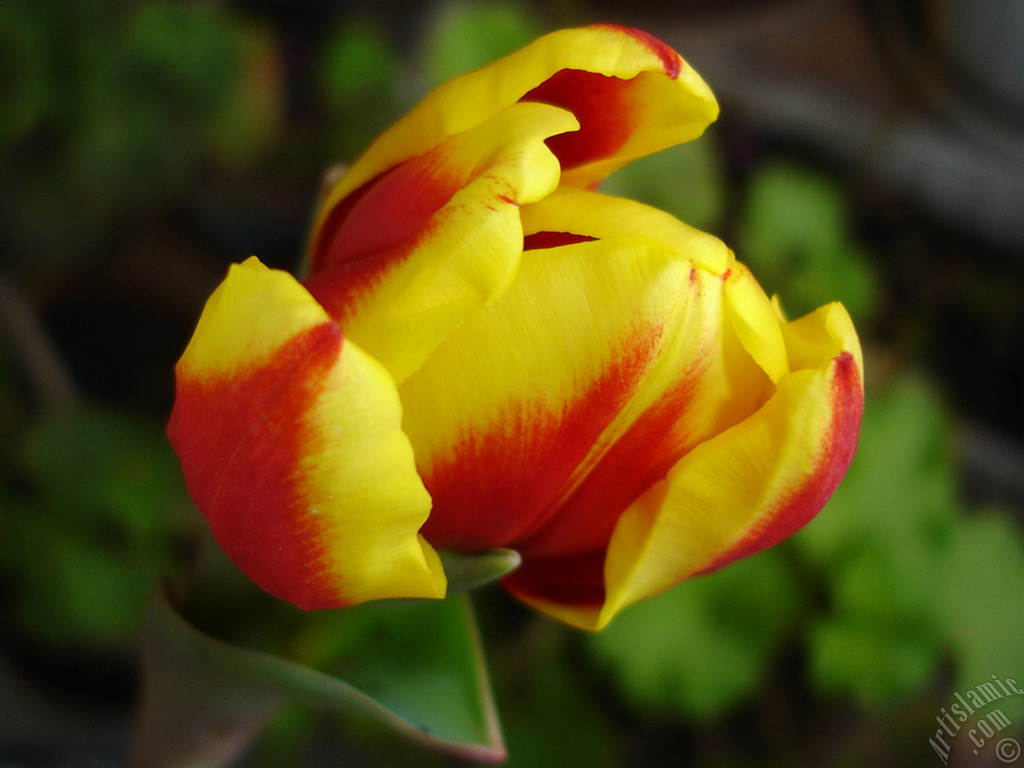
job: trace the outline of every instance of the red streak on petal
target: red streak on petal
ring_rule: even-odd
[[[683,61],[677,52],[668,45],[645,31],[620,25],[609,24],[607,25],[597,25],[624,33],[634,38],[650,49],[660,60],[666,74],[673,79],[677,79],[681,71]]]
[[[435,228],[435,220],[430,220],[412,238],[388,250],[379,252],[370,257],[354,261],[312,275],[302,284],[328,313],[334,321],[342,325],[360,305],[360,300],[372,294],[375,287],[387,277],[389,271],[404,263],[418,246],[429,239]]]
[[[498,546],[514,546],[521,533],[544,523],[540,516],[558,513],[555,503],[564,493],[564,488],[599,436],[632,395],[646,371],[658,333],[654,329],[646,339],[639,335],[631,340],[631,348],[574,401],[566,404],[561,412],[540,412],[535,406],[510,404],[488,430],[466,434],[448,459],[420,472],[433,500],[433,509],[421,532],[438,548],[472,552]]]
[[[340,201],[333,207],[316,230],[311,250],[310,269],[311,273],[315,274],[323,270],[332,268],[340,259],[333,258],[331,246],[337,238],[338,231],[361,199],[370,191],[381,176],[379,176],[365,183]]]
[[[318,238],[320,256],[314,264],[315,271],[359,261],[393,249],[414,237],[469,179],[472,168],[460,169],[441,164],[442,147],[404,162],[379,176],[338,204],[325,221]]]
[[[524,251],[543,249],[582,242],[593,241],[598,239],[594,237],[563,232],[542,231],[525,236],[523,248]]]
[[[775,509],[764,516],[746,536],[697,573],[711,572],[736,560],[753,554],[774,545],[793,534],[809,522],[822,508],[831,497],[849,467],[856,449],[863,408],[863,390],[860,375],[852,354],[844,353],[836,357],[831,394],[833,405],[832,420],[824,439],[822,452],[814,470],[797,489],[779,501]]]
[[[580,130],[551,137],[545,142],[561,163],[563,171],[614,155],[634,131],[637,119],[636,110],[630,99],[631,81],[580,70],[563,69],[523,96],[520,100],[546,103],[572,111],[580,124]]]
[[[321,560],[325,547],[302,490],[302,459],[317,448],[306,424],[306,416],[343,346],[339,327],[329,322],[297,335],[265,361],[261,360],[221,378],[198,378],[179,370],[176,399],[167,432],[180,458],[189,494],[208,521],[214,536],[229,556],[248,577],[267,592],[307,609],[338,606],[338,576],[325,573]]]
[[[311,276],[305,286],[338,322],[342,321],[356,301],[383,278],[391,268],[404,261],[412,250],[430,231],[433,218],[470,179],[474,169],[456,167],[443,161],[445,148],[441,146],[423,155],[404,162],[367,183],[334,206],[317,231],[311,255]]]
[[[560,504],[557,514],[547,515],[548,525],[531,531],[526,539],[513,545],[524,558],[535,556],[547,557],[560,552],[579,552],[606,548],[619,518],[626,508],[649,487],[664,476],[691,446],[686,431],[678,427],[685,422],[688,406],[692,402],[702,366],[696,365],[685,372],[678,383],[636,421],[597,461],[578,488]]]

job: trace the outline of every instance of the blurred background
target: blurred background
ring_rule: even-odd
[[[721,120],[701,140],[633,164],[610,179],[603,189],[650,202],[724,238],[793,316],[835,299],[850,309],[865,345],[869,389],[859,452],[845,482],[815,522],[780,546],[635,607],[598,635],[586,635],[527,612],[490,587],[476,599],[513,766],[738,768],[748,766],[928,766],[945,762],[929,742],[954,697],[996,676],[1024,683],[1024,41],[1024,3],[1013,0],[696,0],[437,2],[290,0],[3,0],[0,11],[0,766],[115,766],[128,740],[137,686],[135,656],[140,619],[155,584],[203,532],[162,432],[173,398],[173,369],[207,298],[230,264],[254,253],[271,266],[296,267],[323,172],[349,160],[433,85],[507,53],[554,27],[610,21],[641,27],[674,45],[713,87],[723,106]],[[448,763],[317,713],[295,708],[274,721],[243,761],[252,766],[443,765]],[[992,739],[981,747],[958,735],[949,765],[1002,766]],[[1023,695],[998,704],[1013,725],[1001,734],[1024,740]]]

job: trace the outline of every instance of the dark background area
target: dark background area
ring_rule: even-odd
[[[204,534],[162,430],[173,399],[173,370],[207,298],[231,264],[255,253],[267,265],[294,269],[301,255],[320,182],[328,167],[348,161],[433,86],[558,27],[612,21],[646,29],[672,45],[705,77],[722,102],[722,118],[701,140],[623,169],[603,189],[655,204],[723,238],[794,317],[834,299],[848,306],[865,344],[868,398],[860,450],[846,482],[816,521],[790,542],[629,610],[604,633],[591,637],[531,615],[491,588],[477,600],[514,766],[927,766],[942,762],[929,743],[941,708],[994,674],[1024,682],[1024,386],[1024,12],[1020,3],[892,0],[684,2],[423,3],[258,0],[216,3],[162,0],[6,0],[0,17],[0,766],[104,765],[124,752],[136,693],[135,651],[141,616],[154,586]],[[312,712],[294,711],[276,720],[246,759],[245,765],[426,765],[431,760]],[[960,734],[949,765],[1000,765],[992,741],[978,751]],[[1024,696],[1001,703],[1017,739],[1023,740]]]

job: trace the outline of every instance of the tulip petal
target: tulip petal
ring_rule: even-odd
[[[209,300],[194,335],[177,368],[177,397],[167,432],[181,460],[190,494],[208,521],[217,540],[242,571],[266,591],[306,609],[343,606],[381,597],[441,597],[446,586],[437,555],[417,533],[430,510],[430,498],[416,473],[411,448],[400,428],[401,410],[395,386],[382,366],[342,336],[340,328],[290,274],[266,268],[254,258],[231,268],[229,275]]]
[[[738,262],[722,241],[713,236],[689,226],[663,211],[629,200],[600,194],[591,191],[560,188],[541,201],[524,207],[522,211],[523,228],[529,243],[542,234],[549,240],[552,233],[584,235],[590,238],[645,237],[665,243],[703,269],[724,276],[727,314],[744,347],[774,383],[789,370],[786,349],[776,310],[746,266]]]
[[[617,525],[605,560],[597,551],[575,561],[527,562],[503,583],[518,598],[566,622],[586,629],[601,629],[621,609],[638,600],[652,596],[688,576],[706,572],[770,546],[797,531],[821,509],[846,471],[855,449],[863,400],[859,345],[848,317],[840,305],[829,305],[785,328],[794,360],[807,367],[782,377],[775,394],[756,414],[693,449],[626,511]]]
[[[582,124],[577,138],[554,141],[556,153],[570,161],[562,166],[570,171],[565,182],[580,187],[589,186],[631,159],[695,138],[717,117],[718,106],[708,86],[670,47],[639,30],[610,25],[556,31],[496,62],[445,83],[426,96],[412,111],[389,129],[362,155],[328,196],[320,217],[321,222],[337,203],[379,175],[406,160],[426,153],[449,137],[475,127],[532,93],[530,99],[570,108]]]
[[[766,380],[735,340],[722,331],[722,278],[697,269],[665,245],[636,238],[590,241],[525,253],[517,280],[505,295],[450,333],[424,366],[399,388],[405,410],[404,427],[414,447],[421,475],[435,502],[423,532],[435,546],[464,552],[509,545],[528,558],[579,552],[606,545],[619,514],[641,491],[665,473],[687,448],[753,413],[765,396]]]
[[[560,188],[541,201],[523,207],[521,214],[524,233],[528,236],[544,233],[564,232],[593,239],[626,238],[643,238],[664,243],[696,266],[716,275],[723,275],[734,261],[724,243],[717,238],[682,222],[673,216],[658,209],[638,202],[586,190]]]
[[[747,267],[733,259],[730,253],[730,264],[726,278],[725,290],[727,314],[745,349],[774,383],[791,370],[782,328],[775,309]]]
[[[519,206],[542,198],[557,186],[560,166],[543,141],[552,135],[576,129],[577,123],[568,112],[543,104],[517,104],[499,113],[474,130],[454,136],[423,155],[403,163],[336,208],[320,228],[313,252],[313,274],[305,283],[310,292],[345,329],[347,336],[385,365],[398,383],[416,369],[445,334],[465,317],[504,291],[515,275],[522,246]]]

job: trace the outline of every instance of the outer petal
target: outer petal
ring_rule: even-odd
[[[693,449],[627,510],[617,525],[603,566],[599,557],[583,563],[543,563],[532,573],[527,568],[506,579],[506,586],[525,601],[569,623],[592,629],[602,628],[622,607],[657,593],[692,574],[709,571],[774,544],[799,529],[821,509],[846,471],[855,449],[863,401],[859,346],[846,312],[838,305],[829,305],[785,329],[793,360],[804,368],[781,378],[776,393],[756,414]],[[596,600],[592,584],[581,587],[582,574],[593,576],[600,567],[606,585],[603,600]]]
[[[435,504],[423,533],[437,546],[466,550],[512,545],[527,559],[604,549],[620,513],[692,445],[745,418],[760,404],[766,381],[748,357],[735,354],[739,342],[722,331],[722,278],[697,269],[664,244],[634,238],[601,240],[526,252],[518,278],[506,294],[451,333],[419,372],[401,386],[406,431],[413,444],[421,474]]]
[[[451,136],[474,127],[524,98],[570,108],[582,124],[577,138],[556,141],[556,152],[563,161],[563,170],[571,170],[567,183],[586,187],[632,159],[696,137],[717,117],[718,107],[708,87],[669,46],[638,30],[613,26],[598,26],[552,32],[510,56],[441,85],[375,142],[328,195],[320,220],[327,216],[333,206],[372,179],[409,158],[421,155]]]
[[[269,270],[253,258],[234,268],[208,302],[192,340],[177,367],[177,399],[167,431],[182,462],[188,489],[224,550],[253,581],[272,594],[307,609],[348,605],[371,599],[400,596],[439,597],[445,593],[445,579],[436,554],[417,534],[430,509],[430,499],[415,471],[411,449],[400,429],[401,410],[394,385],[381,365],[342,337],[340,329],[300,284],[285,272]]]
[[[415,370],[444,335],[465,317],[504,291],[514,277],[523,245],[518,205],[538,200],[557,187],[560,166],[543,141],[555,134],[576,129],[576,120],[566,111],[542,104],[517,104],[500,112],[475,129],[453,136],[420,156],[403,163],[334,208],[317,232],[313,255],[313,273],[306,287],[345,329],[348,336],[385,365],[398,382]]]

